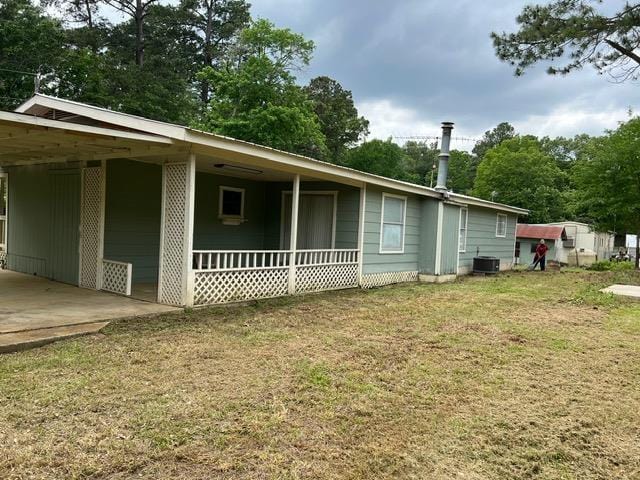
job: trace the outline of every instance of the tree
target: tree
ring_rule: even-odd
[[[55,68],[65,54],[64,44],[65,34],[60,22],[47,16],[41,8],[33,5],[29,0],[7,0],[0,3],[0,109],[12,110],[34,93],[35,75],[39,72],[42,77],[41,91],[48,93],[56,86],[49,84],[55,80]]]
[[[470,194],[473,188],[476,172],[476,158],[467,152],[456,150],[450,151],[447,187],[451,190],[457,193]]]
[[[213,94],[206,111],[198,124],[199,128],[295,153],[324,158],[327,152],[324,138],[312,103],[296,83],[292,72],[309,63],[313,49],[313,42],[305,40],[302,36],[287,29],[277,29],[267,20],[259,20],[241,33],[235,56],[231,58],[226,68],[217,71],[208,66],[198,78],[208,82]]]
[[[199,66],[199,71],[208,66],[213,68],[224,61],[238,33],[249,24],[250,19],[249,4],[244,0],[182,0],[180,7],[185,23],[191,27],[195,33],[195,40],[198,47],[193,59]],[[200,98],[204,105],[209,101],[209,84],[205,81],[200,82]]]
[[[514,138],[516,134],[515,128],[507,122],[502,122],[492,129],[485,132],[482,139],[475,145],[472,151],[478,158],[480,160],[484,157],[485,153],[490,149],[498,145],[503,141],[507,139]]]
[[[311,80],[309,85],[305,87],[304,91],[313,103],[315,113],[318,117],[322,132],[325,137],[330,161],[338,164],[346,150],[365,138],[368,133],[369,122],[363,117],[359,116],[353,100],[351,91],[346,90],[336,81],[324,75]]]
[[[560,187],[564,181],[565,174],[560,170],[553,159],[541,150],[539,142],[533,137],[517,137],[505,140],[495,147],[487,151],[478,168],[472,193],[478,197],[529,209],[530,213],[526,220],[531,223],[543,223],[562,220],[563,211]]]
[[[407,141],[403,148],[406,155],[405,168],[406,172],[417,179],[416,183],[428,186],[434,186],[437,178],[437,172],[439,149],[438,151],[437,142],[432,143],[411,141]]]
[[[574,180],[577,186],[579,211],[600,229],[640,234],[640,118],[635,118],[622,125],[616,130],[603,137],[593,139],[582,158],[577,163],[574,169]],[[640,247],[636,255],[636,268],[640,257]]]
[[[139,66],[143,66],[144,62],[145,41],[144,30],[144,24],[150,8],[150,7],[159,0],[104,0],[106,4],[110,5],[132,19],[135,25],[135,63]]]
[[[391,178],[409,181],[419,183],[417,176],[408,174],[404,167],[407,161],[406,155],[402,147],[394,143],[390,139],[385,141],[379,140],[374,140],[365,142],[359,146],[349,150],[345,157],[344,164],[351,168]]]
[[[640,56],[635,52],[640,45],[640,6],[635,2],[625,2],[617,12],[609,16],[597,10],[594,4],[598,5],[604,2],[597,0],[555,0],[547,5],[526,5],[516,19],[520,29],[515,33],[491,33],[497,56],[515,67],[515,75],[522,75],[526,69],[541,61],[549,61],[557,63],[547,68],[548,74],[566,74],[590,64],[600,73],[608,72],[619,81],[637,77],[637,70],[640,65]]]

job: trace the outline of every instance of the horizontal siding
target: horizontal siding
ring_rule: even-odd
[[[468,224],[466,252],[461,252],[459,265],[462,270],[470,270],[473,265],[473,258],[478,254],[482,256],[492,256],[500,258],[501,268],[512,264],[514,256],[515,234],[517,220],[517,216],[513,214],[507,214],[507,226],[506,237],[496,237],[496,233],[497,211],[487,208],[469,206],[468,211]]]
[[[264,248],[266,199],[265,194],[265,184],[260,182],[199,172],[197,172],[196,178],[194,230],[194,249],[199,250],[236,249],[259,250]],[[239,225],[224,225],[218,217],[219,213],[219,195],[221,186],[225,186],[245,189],[244,212],[245,221]]]
[[[336,233],[335,240],[335,247],[345,249],[349,248],[354,249],[358,247],[359,208],[360,198],[360,189],[353,187],[331,182],[301,182],[301,191],[337,191]],[[292,183],[279,182],[266,184],[265,204],[269,206],[265,214],[264,237],[265,249],[279,249],[281,241],[282,207],[282,192],[291,192],[293,187]]]
[[[418,261],[420,246],[421,230],[420,226],[422,214],[420,200],[417,196],[407,195],[407,204],[404,249],[404,254],[380,254],[380,232],[382,209],[382,198],[383,192],[393,194],[403,195],[403,193],[390,190],[384,190],[371,186],[367,186],[363,246],[363,274],[410,271],[419,271]]]
[[[153,283],[157,281],[158,274],[162,192],[162,167],[156,165],[120,159],[107,161],[104,258],[133,264],[133,283]]]

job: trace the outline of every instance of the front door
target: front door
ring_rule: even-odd
[[[298,226],[297,249],[334,249],[335,211],[336,196],[333,192],[326,193],[300,192]],[[286,193],[284,197],[283,234],[282,249],[288,249],[290,244],[290,237],[292,198],[291,193]]]
[[[76,170],[51,171],[52,214],[51,218],[50,253],[50,262],[49,269],[52,280],[78,285],[79,267],[79,234],[80,212],[80,173]]]

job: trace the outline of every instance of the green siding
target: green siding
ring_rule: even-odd
[[[515,234],[517,219],[516,214],[507,214],[507,226],[506,237],[496,237],[497,211],[488,208],[468,206],[468,225],[466,251],[460,253],[460,259],[459,263],[460,273],[471,271],[473,264],[473,258],[478,254],[482,256],[494,256],[500,259],[501,268],[506,268],[512,265],[514,256]]]
[[[158,275],[162,187],[162,170],[161,166],[126,160],[110,160],[107,164],[105,222],[104,243],[104,258],[111,260],[131,263],[133,267],[133,283],[153,283],[157,281]]]
[[[265,202],[266,188],[265,183],[205,173],[197,172],[196,177],[194,231],[194,250],[205,250],[229,249],[238,250],[259,250],[264,249],[266,200]],[[219,213],[219,194],[221,186],[245,189],[244,212],[245,221],[239,225],[224,225],[218,217]]]
[[[443,233],[442,242],[441,265],[440,273],[443,275],[456,274],[458,269],[458,254],[459,232],[459,227],[460,207],[458,206],[444,203],[443,208]]]
[[[391,272],[418,271],[418,254],[420,247],[421,231],[420,226],[421,214],[420,197],[391,190],[383,190],[377,187],[368,185],[366,194],[365,217],[363,248],[363,274],[369,274]],[[398,254],[380,254],[380,234],[382,207],[382,198],[383,192],[393,194],[407,196],[407,202],[404,247],[404,253]]]
[[[301,182],[301,191],[337,191],[336,233],[335,240],[335,248],[342,249],[353,249],[358,248],[358,236],[360,189],[353,187],[331,182]],[[266,185],[265,203],[268,207],[265,214],[264,241],[264,249],[280,249],[280,244],[282,213],[282,192],[292,191],[292,183],[270,183]]]
[[[437,234],[437,221],[438,201],[431,198],[423,198],[421,201],[420,240],[419,257],[419,272],[432,275],[435,274],[435,261]]]
[[[77,211],[79,207],[79,197],[72,192],[78,192],[79,178],[77,164],[58,164],[22,167],[14,167],[7,169],[9,176],[9,192],[7,244],[7,266],[11,270],[50,278],[54,276],[73,283],[77,281],[77,267],[78,255],[77,251],[78,221],[77,216],[71,214],[65,223],[65,231],[59,230],[54,233],[52,218],[55,213],[59,219],[63,212],[56,213],[53,200],[53,173],[71,173],[68,179],[67,198],[72,210]],[[68,254],[62,261],[58,254],[62,250]]]
[[[80,215],[80,176],[78,170],[58,170],[51,173],[51,245],[50,270],[51,278],[58,281],[76,285],[79,283],[79,237]]]

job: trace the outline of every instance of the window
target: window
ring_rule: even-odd
[[[466,252],[467,233],[468,213],[468,208],[460,208],[460,219],[459,223],[460,227],[459,232],[459,252]]]
[[[530,253],[536,253],[536,248],[537,250],[538,243],[532,242],[530,246]]]
[[[496,231],[496,237],[506,237],[507,225],[507,215],[505,214],[497,214]]]
[[[380,244],[380,253],[403,253],[404,249],[405,224],[406,216],[406,197],[403,197],[384,193],[382,200],[381,231]]]
[[[225,220],[231,220],[242,221],[244,218],[244,197],[245,191],[244,189],[222,186],[220,187],[219,206],[219,218]]]

